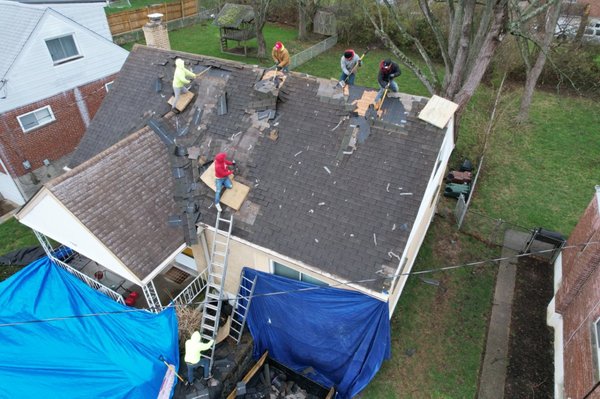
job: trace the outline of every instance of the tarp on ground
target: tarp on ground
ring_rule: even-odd
[[[0,284],[0,398],[157,398],[167,367],[158,357],[162,355],[170,364],[179,365],[177,322],[174,309],[170,308],[157,315],[122,305],[88,286],[44,256]]]
[[[364,389],[379,370],[384,360],[390,357],[391,351],[389,315],[388,304],[358,292],[328,287],[318,287],[311,284],[257,271],[249,268],[244,268],[243,272],[246,278],[252,280],[257,277],[254,293],[249,310],[247,323],[254,340],[253,355],[258,358],[267,349],[270,357],[326,387],[335,386],[340,399],[351,398]]]

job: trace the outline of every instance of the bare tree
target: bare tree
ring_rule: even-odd
[[[263,33],[262,31],[266,22],[267,14],[271,0],[251,0],[251,4],[254,10],[255,18],[255,23],[257,42],[258,46],[257,55],[258,58],[266,58],[266,45]]]
[[[522,58],[526,69],[526,80],[517,120],[524,121],[528,119],[529,111],[534,91],[541,73],[546,62],[560,13],[561,3],[559,0],[549,0],[545,3],[549,5],[545,12],[539,15],[544,17],[539,19],[537,24],[531,27],[528,32],[521,28],[518,32],[514,32],[520,52]],[[527,9],[523,9],[516,3],[513,10],[514,20],[520,21],[522,14],[527,13]],[[533,42],[534,47],[530,46]]]
[[[298,5],[299,18],[298,23],[299,24],[298,31],[298,37],[300,40],[304,40],[308,38],[309,32],[312,26],[312,22],[315,14],[320,4],[321,0],[296,0]]]
[[[407,31],[395,5],[389,0],[363,2],[363,9],[375,29],[375,33],[384,43],[419,79],[431,94],[438,94],[459,104],[456,121],[458,121],[463,110],[479,85],[492,57],[506,33],[510,32],[517,26],[545,11],[547,6],[537,6],[520,15],[521,21],[509,20],[509,0],[449,0],[433,4],[445,13],[446,29],[430,8],[430,0],[418,0],[421,11],[427,22],[441,54],[444,66],[443,81],[438,80],[437,70],[428,53],[419,40]],[[382,1],[390,16],[394,28],[413,44],[427,67],[427,73],[423,72],[395,43],[386,30],[382,14]]]

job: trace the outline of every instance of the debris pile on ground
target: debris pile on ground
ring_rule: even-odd
[[[303,388],[284,371],[267,364],[250,381],[247,385],[242,382],[238,383],[236,398],[241,399],[319,399],[320,397],[309,392],[310,387]]]

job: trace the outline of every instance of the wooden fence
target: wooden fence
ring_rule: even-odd
[[[149,21],[148,15],[152,13],[160,13],[164,15],[163,20],[166,22],[196,15],[198,14],[198,4],[197,0],[181,0],[178,2],[173,2],[150,5],[145,8],[120,12],[107,15],[110,30],[113,36],[140,29]]]

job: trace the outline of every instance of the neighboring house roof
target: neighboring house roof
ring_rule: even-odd
[[[4,77],[17,57],[44,14],[46,10],[38,8],[7,1],[0,1],[0,36],[2,39],[2,57],[0,57],[0,78]]]
[[[348,98],[325,90],[333,85],[332,81],[295,73],[289,74],[279,92],[276,117],[267,129],[262,129],[267,122],[258,119],[255,111],[263,108],[264,98],[253,87],[266,70],[257,67],[201,56],[135,46],[112,89],[103,103],[74,157],[74,165],[106,149],[116,158],[103,164],[117,180],[108,187],[101,171],[86,172],[102,155],[82,164],[54,186],[68,185],[74,188],[102,177],[101,187],[93,193],[63,189],[61,200],[79,211],[81,220],[93,220],[98,231],[111,232],[113,238],[105,241],[107,245],[121,245],[114,235],[133,235],[144,229],[144,239],[127,246],[131,259],[145,257],[149,248],[162,245],[166,236],[176,236],[182,245],[182,236],[166,224],[165,213],[154,215],[151,227],[143,225],[151,221],[138,212],[146,206],[155,210],[154,201],[172,201],[166,208],[173,209],[171,183],[164,181],[164,190],[144,190],[143,180],[132,178],[137,173],[157,173],[163,179],[171,172],[166,149],[152,131],[145,129],[133,135],[148,147],[142,151],[135,150],[131,138],[118,142],[139,129],[151,118],[157,118],[168,110],[166,102],[172,91],[170,82],[176,56],[183,57],[196,68],[213,67],[192,90],[200,94],[185,112],[168,121],[181,135],[177,141],[211,160],[217,152],[225,151],[238,162],[242,172],[235,178],[251,187],[249,196],[235,217],[233,235],[319,269],[329,275],[350,281],[377,279],[383,265],[398,266],[398,260],[389,254],[402,254],[436,163],[445,131],[417,119],[427,99],[404,95],[401,101],[386,101],[382,118],[372,125],[368,136],[351,155],[343,155],[355,122],[349,115],[354,100],[374,96],[374,90],[352,86]],[[202,184],[201,223],[214,224],[213,192]],[[227,92],[227,114],[219,115],[219,95]],[[383,281],[366,281],[359,285],[379,291],[383,289]],[[279,137],[275,142],[266,137],[272,129],[278,129]],[[118,217],[103,218],[112,208]],[[157,92],[157,77],[162,77],[162,90]],[[135,225],[121,222],[125,219],[137,221]]]
[[[167,221],[169,216],[178,212],[172,198],[173,182],[170,172],[168,155],[163,145],[149,129],[144,129],[128,137],[77,168],[72,170],[44,185],[95,236],[141,280],[148,276],[158,265],[181,246],[184,241],[181,228],[167,228]],[[161,234],[160,238],[156,237],[157,231]]]
[[[244,22],[249,22],[255,19],[253,6],[237,4],[226,3],[215,18],[214,23],[217,26],[221,28],[237,28]]]

